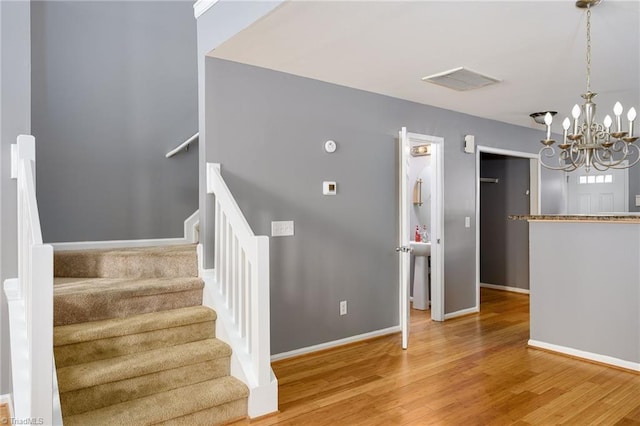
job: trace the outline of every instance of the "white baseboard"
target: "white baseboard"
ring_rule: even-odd
[[[509,286],[499,285],[484,283],[480,283],[480,287],[482,287],[496,290],[513,292],[517,293],[526,294],[530,294],[530,293],[529,289],[525,289],[514,287]]]
[[[176,245],[185,244],[189,244],[189,242],[182,238],[170,238],[166,239],[156,239],[134,240],[93,241],[75,242],[49,243],[53,246],[54,251],[77,250],[102,249],[129,248],[139,247],[160,246]]]
[[[530,339],[528,342],[529,346],[563,354],[578,358],[592,361],[638,372],[640,372],[640,363],[628,361],[605,355],[588,352],[576,349]]]
[[[315,352],[365,340],[377,337],[383,336],[400,332],[401,330],[400,326],[396,326],[374,331],[337,340],[320,344],[294,350],[277,354],[271,356],[271,361],[277,361],[297,356],[308,354]]]
[[[448,313],[444,315],[444,319],[447,320],[466,315],[479,312],[479,308],[477,307],[473,307],[471,308],[465,309],[450,313]]]
[[[192,244],[198,242],[199,222],[199,212],[197,209],[191,216],[184,221],[183,229],[184,235],[182,238],[143,239],[135,240],[122,240],[100,241],[65,242],[51,243],[47,243],[54,247],[54,251],[77,250],[104,249],[129,248],[141,247],[162,246]]]

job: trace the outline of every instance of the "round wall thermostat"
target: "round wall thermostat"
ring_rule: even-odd
[[[336,142],[332,140],[329,140],[325,142],[324,147],[326,152],[331,153],[335,152],[337,147],[337,146]]]

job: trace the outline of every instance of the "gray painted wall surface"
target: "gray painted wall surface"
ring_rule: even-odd
[[[28,1],[0,1],[0,212],[0,285],[8,278],[17,277],[17,230],[16,181],[10,179],[10,145],[16,143],[16,139],[19,134],[29,134],[31,123],[30,116],[31,102],[30,93],[31,89],[30,76],[30,6]],[[9,333],[6,302],[4,292],[0,289],[0,394],[11,392]]]
[[[167,160],[164,154],[197,132],[197,80],[196,25],[191,2],[178,1],[102,2],[32,2],[33,133],[37,141],[39,186],[37,190],[46,242],[135,239],[178,237],[183,236],[183,221],[198,208],[198,145]]]
[[[566,185],[565,176],[563,172],[550,170],[540,166],[541,186],[540,190],[541,196],[541,214],[566,214],[566,191],[565,193]]]
[[[640,225],[615,223],[568,223],[532,222],[530,226],[531,254],[531,316],[530,339],[640,363],[640,270],[637,263],[640,258]]]
[[[450,313],[475,306],[475,228],[464,228],[465,215],[475,219],[475,155],[463,154],[462,143],[465,134],[475,134],[477,144],[528,152],[538,151],[539,132],[401,100],[245,65],[209,58],[206,63],[207,128],[206,161],[221,163],[223,174],[256,234],[269,235],[271,220],[294,220],[296,236],[271,239],[271,276],[272,352],[277,353],[398,325],[397,260],[395,250],[397,239],[397,136],[400,128],[405,125],[412,132],[444,137],[444,178],[445,312]],[[337,180],[338,196],[326,197],[321,194],[322,180]],[[336,154],[325,154],[322,145],[329,138],[338,142]],[[349,315],[338,316],[339,300],[349,301]]]
[[[530,197],[525,193],[530,187],[530,160],[525,158],[511,157],[482,153],[480,163],[480,177],[499,178],[498,183],[480,183],[480,282],[524,289],[529,289],[529,254],[528,225],[526,221],[515,221],[507,219],[509,215],[522,214],[530,214]]]
[[[640,194],[640,165],[637,165],[629,169],[629,212],[640,212],[640,206],[635,206],[635,196]]]
[[[206,94],[207,83],[205,62],[207,54],[239,32],[267,14],[283,2],[283,0],[272,1],[260,0],[259,1],[223,2],[218,2],[201,15],[197,20],[198,83],[198,125],[200,134],[199,177],[199,212],[200,218],[199,231],[200,241],[213,241],[213,220],[212,216],[214,209],[212,198],[207,196],[206,191],[207,134],[206,123],[206,112],[208,105]],[[213,268],[213,244],[203,244],[203,262],[205,268]]]

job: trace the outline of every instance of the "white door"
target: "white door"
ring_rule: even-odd
[[[628,212],[628,169],[612,169],[601,172],[592,169],[588,174],[581,169],[566,174],[567,184],[567,214],[591,214],[621,212]]]
[[[399,133],[399,157],[400,161],[399,174],[399,239],[397,248],[399,263],[399,285],[400,289],[399,300],[400,324],[402,335],[402,349],[408,349],[409,327],[409,303],[410,267],[409,222],[410,224],[409,197],[409,170],[410,144],[407,130],[404,126]]]

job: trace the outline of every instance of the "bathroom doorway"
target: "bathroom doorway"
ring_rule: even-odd
[[[431,320],[444,321],[444,258],[443,217],[443,138],[408,132],[405,127],[399,132],[399,243],[397,249],[399,256],[399,275],[398,279],[400,302],[400,324],[402,332],[402,346],[405,350],[408,346],[410,305],[412,243],[415,239],[415,225],[411,229],[412,220],[426,222],[419,224],[420,228],[425,224],[429,237],[430,246]],[[418,162],[414,162],[412,158],[429,157]]]
[[[529,253],[528,222],[508,219],[510,215],[540,214],[540,170],[536,154],[510,151],[480,146],[476,155],[476,284],[476,306],[480,311],[480,287],[529,294]]]

